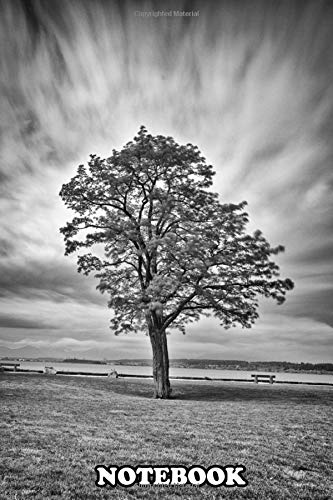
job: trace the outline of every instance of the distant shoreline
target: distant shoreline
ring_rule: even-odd
[[[175,359],[170,361],[170,368],[189,368],[194,369],[217,370],[254,371],[284,373],[324,374],[333,375],[333,363],[318,363],[314,364],[310,363],[274,362],[267,361],[263,362],[252,362],[233,360],[218,360],[204,359],[200,360],[190,359]],[[148,359],[131,359],[109,360],[98,360],[74,358],[69,358],[63,359],[47,357],[43,358],[32,358],[2,357],[0,362],[8,361],[54,363],[94,364],[96,365],[131,366],[148,366],[152,367],[152,361]]]

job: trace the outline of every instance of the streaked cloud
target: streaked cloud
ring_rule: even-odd
[[[191,329],[184,345],[175,334],[170,337],[171,355],[210,357],[221,346],[219,357],[269,358],[273,347],[280,359],[321,360],[332,356],[328,341],[332,325],[332,216],[333,206],[332,191],[333,69],[331,53],[333,5],[326,1],[308,1],[194,2],[191,8],[200,10],[199,18],[143,18],[134,16],[135,10],[156,10],[156,3],[143,2],[23,1],[0,2],[0,208],[2,213],[0,247],[0,307],[3,320],[0,336],[9,348],[25,345],[69,347],[72,351],[96,353],[111,346],[112,352],[130,357],[146,351],[146,338],[141,336],[114,338],[108,330],[109,312],[105,306],[106,299],[96,293],[94,281],[76,274],[74,260],[63,256],[63,244],[58,228],[71,217],[60,201],[58,193],[63,182],[67,182],[90,153],[106,156],[132,138],[142,123],[154,134],[173,135],[178,142],[197,144],[217,172],[215,189],[224,201],[248,200],[251,229],[260,228],[272,243],[286,245],[286,254],[277,257],[284,275],[295,279],[296,287],[286,304],[276,311],[276,306],[263,303],[261,320],[253,330],[240,334],[237,330],[225,332],[206,319]],[[179,2],[164,2],[163,7],[182,9]]]

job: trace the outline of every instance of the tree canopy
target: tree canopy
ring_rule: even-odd
[[[198,320],[201,315],[213,314],[224,328],[239,325],[250,328],[258,317],[258,296],[272,297],[280,305],[285,299],[286,292],[293,287],[291,279],[279,279],[279,267],[270,257],[284,250],[282,246],[272,247],[259,230],[250,235],[246,231],[248,216],[245,210],[246,201],[237,204],[221,203],[218,194],[211,190],[214,174],[213,167],[207,164],[197,147],[191,144],[178,145],[172,137],[153,136],[142,126],[135,138],[119,151],[113,150],[111,156],[105,159],[92,154],[87,168],[80,164],[76,175],[62,187],[60,194],[66,205],[78,214],[62,230],[66,244],[66,254],[85,249],[78,257],[78,270],[86,274],[94,272],[99,281],[97,289],[109,295],[109,307],[114,311],[110,326],[116,335],[122,332],[156,330],[165,332],[167,328],[176,328],[184,332],[186,324]],[[94,247],[94,253],[85,250]]]

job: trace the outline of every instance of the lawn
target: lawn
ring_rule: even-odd
[[[273,499],[333,499],[332,434],[332,387],[296,386],[224,382],[173,382],[174,399],[166,401],[152,399],[152,382],[148,380],[105,379],[84,377],[2,373],[0,377],[1,423],[0,498],[4,500],[25,499],[103,499],[160,498],[164,499],[219,498],[268,500]],[[248,487],[241,488],[177,486],[165,487],[99,488],[95,486],[96,475],[94,468],[96,464],[115,465],[211,465],[245,465]]]

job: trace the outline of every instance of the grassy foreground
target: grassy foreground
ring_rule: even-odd
[[[109,380],[96,378],[2,373],[0,377],[0,416],[1,422],[0,499],[102,499],[161,498],[165,499],[218,498],[269,500],[274,499],[329,499],[333,497],[332,436],[332,412],[333,392],[330,387],[261,385],[247,383],[191,382],[173,382],[174,400],[164,401],[151,399],[152,382],[145,380]],[[94,466],[98,464],[112,465],[201,465],[206,466],[244,464],[247,469],[245,476],[249,484],[246,488],[179,487],[96,488]]]

